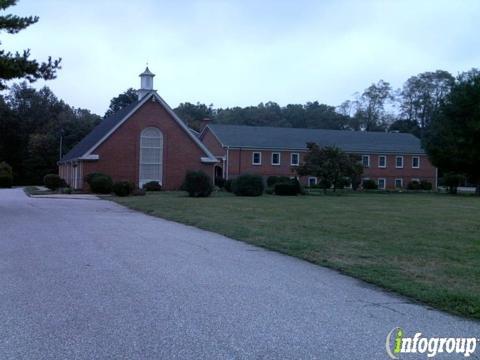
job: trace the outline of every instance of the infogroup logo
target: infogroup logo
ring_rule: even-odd
[[[476,350],[477,344],[480,340],[474,337],[468,338],[458,338],[422,337],[422,333],[418,332],[412,337],[406,337],[403,329],[399,327],[396,327],[389,332],[386,339],[386,349],[387,353],[391,359],[400,359],[399,354],[425,354],[429,359],[443,353],[463,355],[465,357],[470,357]]]

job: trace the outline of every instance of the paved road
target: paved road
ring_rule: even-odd
[[[110,202],[101,200],[35,199],[26,197],[20,189],[0,190],[0,359],[315,359],[385,359],[385,337],[394,326],[402,326],[409,335],[419,330],[429,336],[480,336],[480,325],[415,304],[335,272],[292,258],[257,248],[211,233],[137,213]]]

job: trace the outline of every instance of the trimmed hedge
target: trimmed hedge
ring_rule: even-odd
[[[290,183],[291,178],[284,176],[269,176],[267,179],[267,187],[274,187],[275,184],[282,183]]]
[[[151,182],[145,183],[142,187],[142,189],[146,191],[161,191],[162,189],[162,187],[158,181],[149,181]]]
[[[43,181],[44,185],[49,189],[52,190],[56,190],[63,187],[66,187],[66,182],[59,175],[55,174],[48,174],[44,176]]]
[[[229,179],[225,181],[224,185],[224,189],[228,192],[232,192],[232,184],[233,180],[231,179]]]
[[[378,189],[378,187],[377,183],[373,180],[369,179],[370,180],[364,180],[362,184],[364,190],[374,190]]]
[[[93,173],[86,176],[85,178],[90,187],[90,189],[93,193],[104,194],[108,194],[112,192],[113,182],[110,176],[100,173]]]
[[[426,180],[421,180],[420,182],[416,181],[412,181],[407,184],[407,189],[410,190],[416,191],[420,190],[431,191],[433,187],[432,183]]]
[[[209,197],[213,190],[213,186],[211,178],[207,174],[202,171],[188,171],[185,177],[183,184],[181,188],[182,190],[187,191],[190,197]]]
[[[258,175],[249,174],[241,175],[234,180],[232,184],[232,190],[235,195],[240,196],[258,196],[262,195],[264,190],[264,186],[262,177]]]
[[[433,187],[432,183],[426,180],[421,180],[420,185],[422,190],[425,190],[430,191],[434,188]]]
[[[422,190],[421,183],[417,181],[412,181],[407,184],[407,188],[408,190],[412,190],[416,191],[417,190]]]
[[[90,185],[92,179],[96,176],[109,176],[102,173],[96,172],[94,173],[90,173],[84,176],[84,181],[88,183]]]
[[[295,196],[299,193],[297,184],[292,183],[276,183],[274,187],[274,191],[275,195],[288,196]]]
[[[132,193],[135,188],[135,184],[131,182],[127,181],[118,181],[113,184],[112,189],[114,194],[121,197],[128,196]]]

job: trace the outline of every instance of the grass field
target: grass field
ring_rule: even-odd
[[[127,206],[153,215],[210,230],[243,241],[304,259],[317,264],[337,269],[345,273],[450,312],[480,319],[480,198],[464,196],[454,196],[430,194],[381,194],[351,193],[342,195],[283,197],[268,195],[255,198],[236,197],[225,193],[219,193],[209,198],[189,198],[182,192],[150,193],[143,197],[113,198],[118,202]]]

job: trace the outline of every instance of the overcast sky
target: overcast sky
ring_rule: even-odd
[[[62,57],[62,68],[56,80],[47,82],[39,81],[36,86],[46,84],[60,97],[72,106],[87,108],[103,116],[111,98],[130,87],[139,88],[138,74],[144,70],[147,60],[151,70],[156,74],[154,86],[162,97],[173,107],[184,101],[212,104],[217,107],[256,105],[261,102],[274,101],[282,105],[318,100],[323,103],[337,105],[381,78],[398,88],[409,76],[438,69],[448,70],[454,74],[480,66],[480,0],[422,1],[352,1],[281,1],[277,0],[235,1],[84,0],[80,1],[54,0],[20,0],[17,6],[9,8],[9,13],[39,15],[40,22],[15,35],[1,34],[2,47],[12,51],[30,48],[34,58]]]

